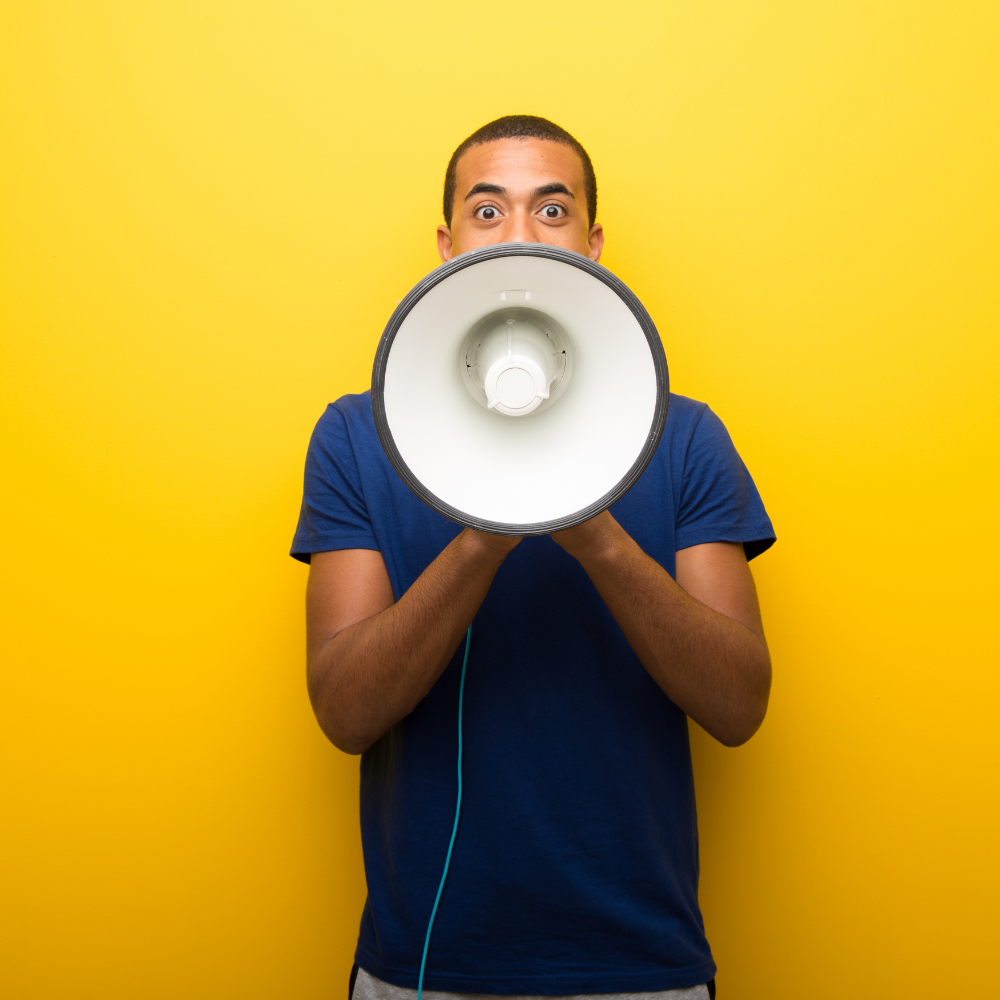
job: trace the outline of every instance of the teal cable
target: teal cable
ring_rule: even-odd
[[[470,624],[467,632],[464,657],[461,674],[458,709],[458,787],[455,818],[444,867],[427,928],[419,973],[417,1000],[422,1000],[422,989],[429,944],[433,925],[447,876],[458,829],[462,797],[462,767],[463,739],[462,730],[464,687],[470,647],[472,629]]]

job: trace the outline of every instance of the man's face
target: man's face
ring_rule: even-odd
[[[603,247],[603,228],[598,224],[589,227],[582,162],[571,147],[551,141],[531,138],[500,140],[473,147],[464,153],[457,164],[455,200],[451,226],[439,226],[437,233],[439,254],[444,262],[458,254],[483,246],[518,241],[544,243],[569,249],[598,261]]]

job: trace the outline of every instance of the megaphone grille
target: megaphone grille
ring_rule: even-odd
[[[441,514],[462,525],[504,535],[542,535],[577,525],[612,505],[636,482],[652,457],[663,433],[669,396],[667,363],[654,323],[635,295],[614,275],[582,255],[544,244],[518,243],[491,246],[460,255],[429,274],[399,303],[382,336],[373,368],[372,405],[378,436],[394,469],[418,497]],[[488,409],[469,392],[461,352],[470,332],[496,314],[498,324],[505,312],[529,306],[564,332],[572,347],[572,372],[557,397],[525,416],[510,416]]]

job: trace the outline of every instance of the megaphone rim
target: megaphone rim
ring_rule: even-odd
[[[652,460],[663,434],[669,403],[669,374],[664,350],[655,324],[638,298],[624,282],[606,268],[581,254],[548,244],[518,242],[492,245],[465,252],[438,266],[417,283],[400,302],[387,323],[376,351],[372,374],[371,403],[376,430],[381,444],[391,464],[406,486],[422,501],[438,513],[458,524],[492,534],[529,537],[546,535],[576,526],[604,511],[616,502],[635,484]],[[630,310],[643,332],[650,350],[656,381],[656,399],[653,418],[645,444],[630,469],[614,488],[593,503],[571,514],[551,521],[527,524],[487,521],[454,508],[429,491],[411,471],[396,447],[389,425],[384,402],[384,388],[387,363],[394,339],[410,312],[428,291],[457,272],[484,261],[511,256],[541,257],[576,267],[601,281],[615,292]]]

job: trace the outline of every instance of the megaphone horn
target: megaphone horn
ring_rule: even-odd
[[[407,486],[432,509],[462,525],[497,534],[525,536],[549,534],[581,523],[612,505],[640,478],[659,444],[667,416],[669,385],[666,358],[654,323],[636,296],[613,274],[583,255],[541,243],[506,243],[469,251],[440,266],[415,286],[398,305],[384,331],[374,360],[371,399],[377,433],[390,463]]]

